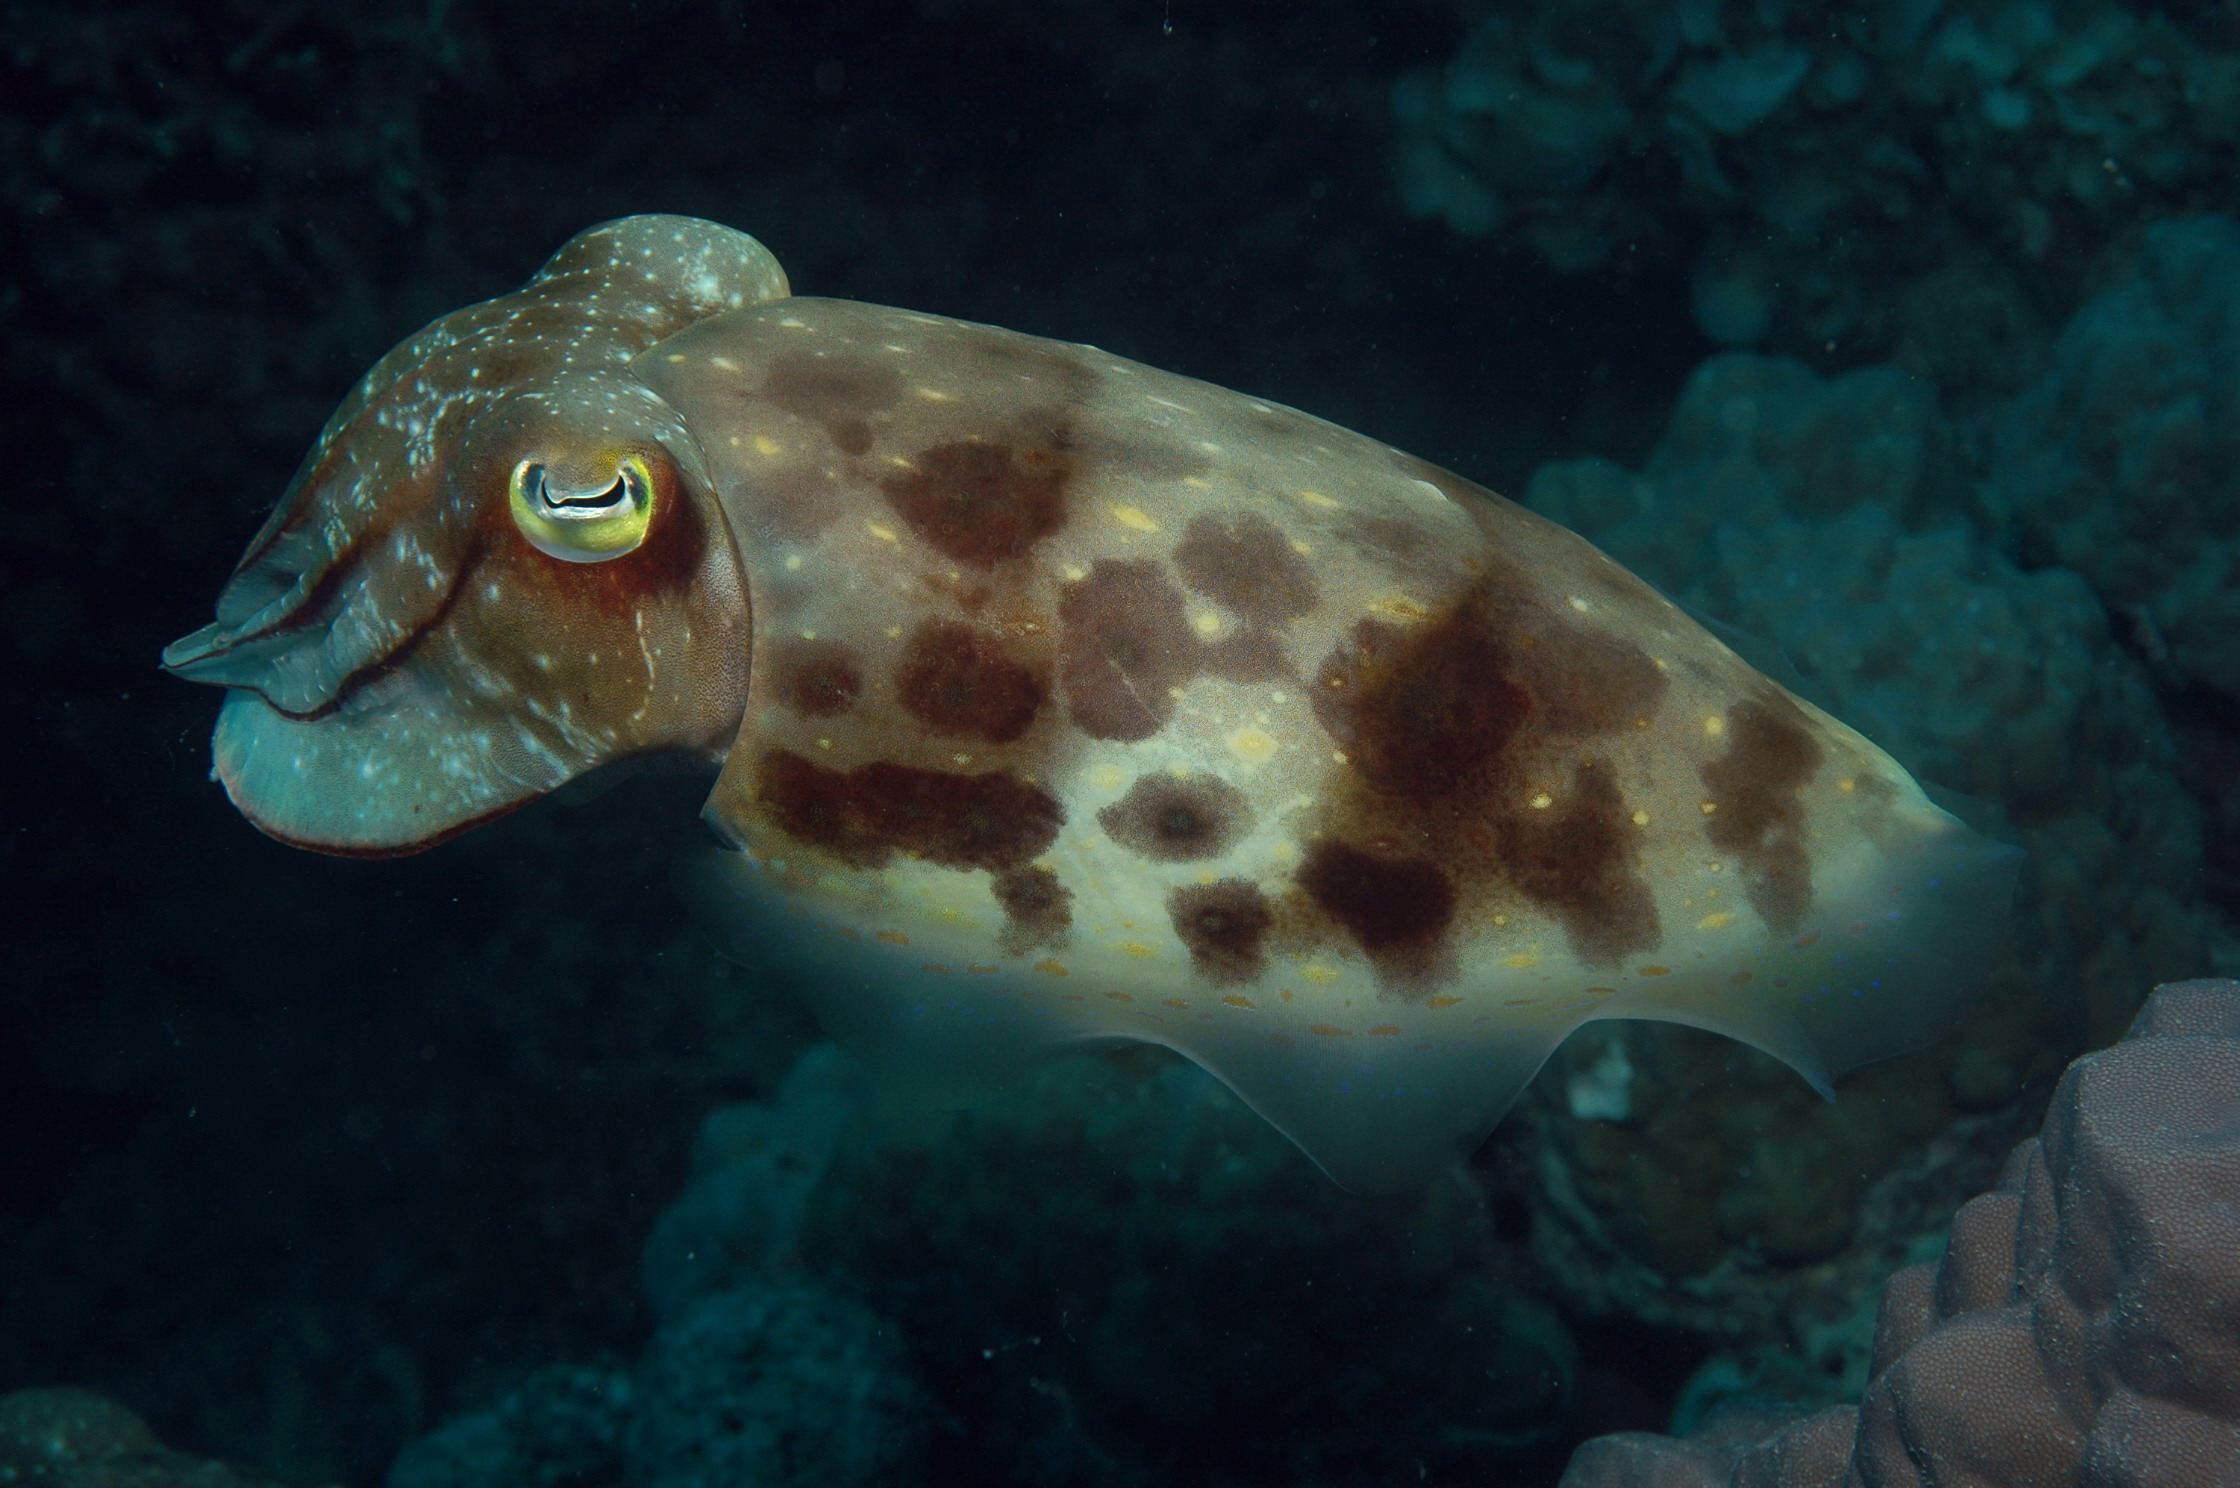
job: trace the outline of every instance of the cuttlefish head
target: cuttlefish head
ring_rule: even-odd
[[[749,616],[739,562],[702,453],[681,419],[630,371],[637,353],[701,318],[788,294],[783,270],[754,238],[696,219],[642,215],[579,233],[522,290],[446,315],[380,360],[331,419],[218,599],[217,620],[166,648],[162,663],[175,675],[228,688],[214,742],[214,774],[257,827],[292,844],[347,855],[387,855],[423,849],[612,761],[668,753],[720,758],[743,708]]]

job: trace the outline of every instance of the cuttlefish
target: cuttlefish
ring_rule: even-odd
[[[734,955],[798,973],[828,1031],[909,1094],[952,1104],[977,1098],[1052,1052],[1126,1040],[1167,1046],[1210,1070],[1345,1186],[1408,1186],[1483,1138],[1559,1042],[1590,1019],[1663,1019],[1727,1034],[1784,1060],[1825,1093],[1834,1072],[1923,1042],[1984,975],[2019,856],[1949,816],[1884,750],[1759,672],[1663,596],[1579,537],[1445,470],[1293,409],[1075,345],[852,300],[801,298],[755,238],[703,220],[641,215],[585,230],[519,290],[444,316],[381,359],[335,413],[217,601],[217,619],[164,652],[174,675],[224,687],[212,772],[258,829],[301,848],[374,857],[419,851],[621,761],[683,757],[716,772],[704,815],[727,847],[692,877],[694,895]]]

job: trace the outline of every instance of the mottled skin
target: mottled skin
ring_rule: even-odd
[[[743,957],[805,961],[826,1025],[905,1085],[966,1099],[1050,1049],[1115,1038],[1160,1042],[1205,1063],[1351,1186],[1396,1187],[1486,1131],[1557,1042],[1590,1017],[1668,1018],[1745,1037],[1813,1078],[1920,1040],[1980,972],[2012,881],[2012,855],[1967,833],[1875,746],[1758,674],[1650,588],[1573,535],[1457,477],[1304,414],[1079,347],[857,302],[787,298],[783,274],[751,238],[686,218],[633,218],[579,236],[522,292],[451,316],[386,358],[334,421],[220,604],[220,622],[166,654],[179,673],[228,685],[216,772],[259,827],[300,845],[354,854],[413,851],[609,761],[668,751],[722,763],[706,814],[730,845],[697,892]],[[508,515],[507,472],[574,471],[560,498],[609,486],[624,455],[654,471],[650,526],[621,557],[565,562],[527,543]]]

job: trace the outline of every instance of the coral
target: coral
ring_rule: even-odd
[[[553,1365],[533,1373],[491,1407],[455,1419],[407,1446],[389,1470],[386,1488],[558,1488],[562,1485],[625,1484],[635,1488],[776,1488],[797,1484],[908,1484],[918,1477],[930,1416],[924,1395],[910,1376],[894,1332],[864,1307],[810,1285],[749,1282],[696,1298],[663,1327],[634,1371],[595,1365]]]
[[[536,1371],[491,1408],[459,1417],[407,1445],[386,1474],[386,1488],[559,1488],[615,1481],[621,1473],[623,1436],[634,1394],[628,1371],[591,1366],[555,1365]]]
[[[90,1392],[62,1387],[20,1391],[0,1397],[0,1483],[37,1488],[272,1488],[266,1479],[245,1476],[222,1464],[197,1459],[164,1447],[138,1415],[116,1402]]]
[[[2240,982],[2194,981],[2158,987],[2121,1044],[2078,1060],[2060,1081],[2041,1136],[2016,1148],[1996,1189],[1967,1203],[1954,1218],[1942,1261],[1902,1270],[1884,1291],[1871,1383],[1857,1411],[1842,1407],[1769,1431],[1770,1413],[1734,1406],[1686,1441],[1635,1435],[1601,1438],[1579,1449],[1562,1488],[1881,1488],[1963,1482],[1986,1488],[2054,1488],[2090,1484],[2207,1488],[2240,1480]]]
[[[533,1373],[492,1406],[457,1418],[409,1445],[388,1472],[388,1488],[481,1488],[614,1482],[643,1488],[911,1482],[917,1471],[931,1414],[892,1329],[864,1306],[801,1279],[796,1248],[804,1206],[823,1178],[859,1105],[858,1075],[831,1045],[816,1045],[799,1057],[772,1100],[719,1107],[700,1126],[687,1189],[658,1218],[644,1248],[643,1275],[661,1327],[635,1370],[599,1365],[554,1365]]]
[[[637,1372],[638,1396],[624,1444],[629,1482],[642,1488],[782,1488],[788,1484],[825,1488],[907,1484],[917,1477],[928,1422],[924,1396],[908,1375],[894,1332],[862,1306],[806,1286],[750,1285],[704,1299],[659,1332]]]
[[[1119,1488],[1197,1460],[1244,1479],[1285,1464],[1392,1466],[1394,1433],[1453,1463],[1550,1458],[1571,1415],[1579,1351],[1560,1317],[1532,1298],[1491,1234],[1481,1192],[1458,1169],[1431,1192],[1398,1202],[1343,1193],[1208,1075],[1163,1051],[1135,1050],[1062,1061],[1016,1094],[964,1113],[888,1112],[863,1102],[852,1067],[826,1045],[803,1055],[771,1101],[720,1107],[703,1123],[686,1189],[653,1226],[644,1273],[662,1327],[636,1367],[554,1366],[412,1444],[391,1470],[388,1488],[499,1488],[499,1484],[797,1482],[773,1465],[781,1457],[831,1482],[908,1481],[922,1458],[966,1441],[976,1471],[1001,1463],[1021,1481]],[[1344,1368],[1329,1367],[1336,1339],[1346,1339]]]
[[[2130,627],[2140,649],[2182,684],[2212,687],[2240,699],[2240,222],[2216,216],[2158,224],[2149,231],[2132,271],[2080,309],[2059,337],[2052,369],[2010,408],[1997,429],[1995,462],[1982,499],[1988,516],[2031,561],[2062,564],[2084,575]]]
[[[743,1102],[715,1110],[703,1122],[692,1152],[692,1176],[683,1195],[663,1211],[645,1245],[642,1266],[647,1294],[659,1319],[676,1320],[699,1298],[796,1267],[798,1231],[807,1202],[829,1166],[861,1099],[860,1075],[835,1046],[820,1043],[804,1053],[786,1076],[773,1102]]]
[[[852,1136],[811,1202],[801,1252],[827,1284],[868,1297],[921,1350],[920,1372],[987,1462],[1064,1461],[1074,1465],[1024,1481],[1104,1483],[1083,1461],[1115,1457],[1165,1481],[1377,1481],[1380,1473],[1414,1474],[1416,1460],[1485,1472],[1565,1429],[1579,1372],[1577,1344],[1492,1236],[1483,1192],[1458,1168],[1423,1193],[1373,1200],[1340,1191],[1211,1077],[1163,1051],[1137,1049],[1070,1059],[1046,1068],[1018,1092],[967,1112],[883,1117]],[[958,1339],[979,1355],[955,1366]]]
[[[2229,26],[2206,12],[2169,8],[2150,13],[2101,0],[1893,0],[1826,15],[1811,7],[1544,3],[1492,9],[1444,67],[1408,73],[1394,87],[1395,180],[1407,209],[1474,236],[1514,232],[1560,270],[1583,270],[1647,247],[1694,259],[1696,319],[1715,342],[1904,353],[1950,389],[1975,380],[2011,387],[2043,338],[2043,307],[2067,294],[2064,261],[2114,238],[2139,216],[2218,200],[2240,144],[2240,50]]]

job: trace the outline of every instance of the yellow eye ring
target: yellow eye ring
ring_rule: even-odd
[[[620,557],[644,542],[653,515],[654,487],[650,469],[640,457],[627,453],[616,460],[612,479],[604,484],[580,489],[559,478],[541,460],[525,459],[515,466],[509,480],[509,508],[517,528],[535,548],[554,558],[574,563],[596,563]]]

